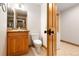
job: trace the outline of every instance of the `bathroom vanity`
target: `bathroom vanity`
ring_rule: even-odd
[[[7,32],[7,36],[8,42],[7,40],[8,44],[8,48],[7,46],[8,50],[8,55],[20,55],[28,53],[29,49],[29,31],[24,30],[26,31],[21,30],[23,31],[11,30],[10,30]]]
[[[27,15],[26,11],[16,10],[11,10],[13,9],[8,8],[7,17],[7,55],[10,55],[8,56],[13,55],[11,56],[20,55],[27,54],[29,50],[29,30],[27,28],[27,22],[26,24],[27,19]]]

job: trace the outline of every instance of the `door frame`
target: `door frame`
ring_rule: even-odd
[[[57,48],[56,50],[57,46],[56,48],[57,44],[57,38],[56,36],[56,39],[51,41],[54,43],[54,46],[52,46],[52,56],[56,56],[57,54]],[[49,28],[49,3],[47,3],[47,31]],[[48,40],[49,35],[47,33],[47,56],[51,56],[49,54],[50,51],[49,50],[49,38]],[[56,32],[57,33],[57,19],[58,19],[56,15],[56,25],[55,30],[56,33],[55,33],[56,35],[57,36],[57,35]],[[52,11],[53,11],[54,3],[52,3]],[[53,12],[52,14],[53,17]],[[54,48],[55,46],[55,50]],[[57,11],[57,10],[56,9],[56,11]],[[52,19],[53,21],[53,18]],[[52,37],[52,39],[53,39],[53,38]]]

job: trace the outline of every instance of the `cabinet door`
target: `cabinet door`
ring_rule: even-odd
[[[17,33],[19,34],[15,33],[11,33],[11,35],[9,32],[8,39],[8,55],[21,55],[27,53],[29,49],[28,50],[29,45],[29,41],[28,36],[26,33]]]
[[[28,36],[23,36],[24,40],[23,38],[23,47],[24,53],[27,53],[29,49],[28,50],[29,46],[29,41]]]
[[[15,46],[16,55],[20,55],[25,53],[28,52],[28,37],[26,36],[19,36],[17,37],[16,38],[16,39],[15,43],[16,41]]]
[[[10,36],[8,38],[8,55],[15,55],[15,51],[16,53],[15,48],[15,38]]]
[[[16,36],[16,40],[15,47],[16,55],[19,55],[23,53],[23,41],[24,39],[20,38],[24,36],[18,36],[17,38]]]

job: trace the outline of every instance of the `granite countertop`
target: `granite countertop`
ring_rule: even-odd
[[[29,30],[23,29],[11,29],[13,30],[8,30],[8,32],[22,32],[26,31],[29,32]]]

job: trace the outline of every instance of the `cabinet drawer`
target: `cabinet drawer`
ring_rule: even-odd
[[[28,32],[23,33],[25,32],[11,32],[13,33],[8,33],[8,36],[28,36]]]

